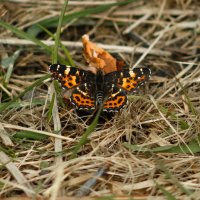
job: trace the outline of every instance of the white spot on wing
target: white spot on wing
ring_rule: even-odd
[[[129,71],[130,76],[133,76],[134,78],[135,74],[133,71],[132,71]]]
[[[69,74],[70,70],[70,68],[66,68],[65,73],[67,76]]]
[[[57,65],[57,69],[56,70],[58,71],[60,67],[60,65]]]

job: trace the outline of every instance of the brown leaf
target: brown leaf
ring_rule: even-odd
[[[84,49],[83,55],[86,60],[89,64],[90,67],[94,67],[93,68],[102,70],[105,74],[115,71],[117,71],[117,61],[113,56],[103,49],[90,41],[88,35],[84,35],[82,38],[82,41]]]

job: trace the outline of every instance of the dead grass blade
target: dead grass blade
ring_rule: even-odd
[[[72,151],[72,155],[71,153],[70,159],[72,159],[76,157],[78,152],[82,146],[88,142],[88,138],[90,134],[94,131],[98,123],[98,120],[102,111],[103,105],[101,105],[98,110],[98,111],[95,116],[94,120],[92,122],[88,127],[81,137],[78,143],[79,144],[76,144]]]
[[[92,186],[93,188],[96,183],[97,183],[98,179],[99,178],[104,174],[106,169],[103,167],[101,168],[99,168],[97,172],[94,173],[93,178],[90,179],[79,188],[74,194],[75,196],[80,197],[86,196],[90,193]]]
[[[67,95],[58,84],[54,84],[55,92],[51,87],[49,74],[44,78],[44,73],[48,71],[48,66],[52,59],[53,48],[56,38],[56,31],[64,1],[40,0],[4,0],[0,6],[0,56],[4,63],[0,68],[0,152],[6,154],[8,162],[0,165],[0,199],[43,199],[74,200],[81,199],[94,200],[151,199],[155,200],[172,199],[199,199],[200,181],[200,164],[199,160],[200,146],[200,85],[199,48],[200,34],[199,17],[200,3],[195,0],[145,1],[108,0],[100,1],[91,0],[83,1],[70,1],[62,22],[61,38],[57,40],[58,46],[58,56],[55,62],[79,67],[84,69],[88,66],[82,56],[82,48],[81,37],[85,34],[89,34],[92,41],[111,53],[115,58],[119,59],[119,69],[123,59],[127,66],[131,67],[137,64],[151,68],[152,74],[150,81],[138,90],[136,94],[128,94],[129,103],[124,109],[112,116],[108,113],[102,112],[99,117],[95,116],[89,119],[92,123],[88,123],[88,116],[77,115],[68,105],[68,100],[63,101]],[[22,176],[19,182],[6,165],[11,163]],[[13,61],[12,57],[17,50],[21,50],[19,56]],[[102,168],[106,169],[106,173],[102,176]],[[13,66],[7,71],[10,62]],[[5,85],[5,76],[8,80]]]
[[[5,78],[5,82],[6,84],[9,83],[9,80],[12,74],[13,70],[14,63],[17,58],[19,57],[20,51],[21,50],[17,50],[11,57],[7,57],[6,59],[4,58],[1,62],[2,66],[7,69],[7,72]]]
[[[64,24],[71,21],[76,18],[81,18],[89,15],[103,12],[111,8],[112,7],[117,6],[121,6],[137,1],[135,0],[125,0],[125,1],[113,3],[102,5],[96,6],[93,8],[84,9],[80,11],[72,13],[73,14],[68,14],[63,17],[63,24]],[[60,18],[56,16],[56,17],[49,18],[39,22],[40,25],[46,28],[58,27],[57,26],[59,19]],[[33,35],[35,36],[42,30],[36,25],[34,25],[28,29],[28,33]]]
[[[75,66],[74,62],[68,50],[62,43],[63,42],[59,40],[59,47],[60,45],[63,51],[64,51],[65,55],[66,56],[68,61],[71,66]],[[37,25],[43,30],[50,36],[55,40],[55,37],[50,31],[39,24]]]
[[[148,48],[142,47],[135,47],[119,45],[111,45],[107,44],[97,43],[97,45],[108,51],[117,53],[126,53],[131,54],[134,52],[137,54],[142,54],[145,52],[147,52]],[[14,38],[7,38],[6,40],[2,39],[0,39],[0,43],[4,44],[15,45],[35,45],[35,43],[31,41],[27,40],[20,39]],[[169,51],[165,51],[158,49],[151,49],[148,53],[149,55],[162,56],[168,57],[172,55]],[[82,48],[82,42],[76,42],[66,41],[62,41],[62,44],[67,47],[70,48]],[[54,43],[54,41],[48,41],[42,40],[43,43],[49,46],[52,46]],[[67,63],[62,60],[64,59],[62,59],[59,60],[63,62],[61,63]]]
[[[46,135],[50,137],[56,138],[72,142],[75,140],[69,137],[62,136],[57,134],[44,131],[35,130],[30,128],[23,127],[10,124],[2,123],[0,124],[5,128],[20,130],[29,131],[27,132],[32,132],[32,133],[34,132],[39,134]]]
[[[48,79],[50,77],[49,73],[48,75],[46,75],[36,81],[30,86],[28,87],[16,97],[15,97],[11,100],[0,107],[0,113],[1,113],[6,109],[13,103],[15,102],[22,97],[29,91],[33,90],[33,88],[38,86],[42,84],[44,80]]]
[[[49,46],[45,44],[41,41],[31,35],[20,30],[15,27],[10,25],[6,23],[1,20],[0,21],[0,25],[5,28],[11,31],[16,34],[20,37],[27,39],[28,41],[32,41],[35,44],[41,47],[49,53],[53,53],[52,52],[51,46],[50,48]],[[64,59],[61,59],[63,58],[59,56],[59,59],[64,63],[66,63]]]
[[[28,197],[29,195],[29,197],[34,195],[35,193],[33,189],[30,184],[29,184],[27,179],[25,177],[16,166],[13,162],[11,162],[10,158],[3,152],[1,150],[0,155],[0,162],[3,166],[4,164],[8,170],[16,180],[18,183],[18,187],[20,186],[26,194]],[[1,180],[4,184],[5,181],[0,179],[0,182]],[[9,184],[8,181],[7,183]]]

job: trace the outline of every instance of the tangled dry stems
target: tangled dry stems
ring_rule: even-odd
[[[199,2],[194,0],[186,1],[173,0],[152,1],[137,1],[126,6],[113,8],[103,13],[88,16],[87,19],[74,20],[63,27],[62,39],[69,48],[73,58],[80,65],[84,65],[81,53],[80,43],[73,49],[71,41],[79,42],[83,33],[88,33],[94,42],[99,42],[107,45],[107,49],[117,46],[120,56],[129,63],[135,63],[140,60],[140,64],[150,67],[152,71],[152,77],[148,85],[139,92],[140,96],[130,95],[128,107],[100,125],[96,129],[89,137],[89,142],[83,146],[76,159],[69,160],[71,150],[78,141],[88,125],[84,120],[78,119],[76,114],[72,110],[68,110],[58,107],[58,115],[54,118],[60,120],[61,130],[60,135],[50,135],[49,139],[34,141],[14,138],[13,134],[20,130],[31,130],[45,134],[52,133],[57,124],[47,121],[48,104],[36,105],[31,103],[33,99],[47,100],[50,81],[46,81],[44,86],[38,87],[24,97],[22,103],[28,102],[26,106],[14,107],[6,110],[1,116],[1,142],[4,149],[8,148],[10,152],[1,152],[0,159],[2,163],[0,177],[1,186],[0,197],[29,196],[35,196],[39,198],[65,199],[65,195],[75,199],[79,196],[89,194],[88,198],[113,194],[117,196],[130,195],[136,198],[165,198],[160,186],[179,199],[197,199],[200,187],[200,160],[198,154],[189,146],[189,142],[199,137],[199,110],[200,104],[199,77],[200,71],[199,64],[199,33],[198,14],[200,7]],[[3,59],[22,47],[22,52],[14,65],[15,69],[6,88],[1,82],[1,101],[4,101],[2,93],[6,93],[11,99],[44,74],[40,71],[47,71],[51,58],[40,49],[34,46],[30,45],[30,41],[19,39],[9,31],[1,28],[1,54]],[[7,23],[14,23],[17,28],[24,30],[36,22],[59,14],[62,3],[51,1],[34,1],[31,5],[29,1],[14,1],[10,0],[1,5],[1,15]],[[164,152],[160,153],[151,152],[153,148],[172,145],[179,146],[184,144],[188,147],[188,153],[180,153],[174,152],[168,153]],[[81,10],[83,6],[91,7],[95,4],[102,4],[102,2],[90,1],[70,1],[68,13]],[[104,171],[95,179],[95,184],[81,194],[80,189],[100,168]],[[39,37],[47,43],[51,41],[46,34]],[[137,146],[135,151],[127,148],[126,143]],[[17,41],[14,46],[12,40]],[[129,52],[125,47],[130,47]],[[147,153],[143,149],[148,149]]]

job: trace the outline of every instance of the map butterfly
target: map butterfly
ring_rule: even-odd
[[[53,64],[48,68],[52,74],[52,78],[58,80],[65,89],[74,89],[71,94],[70,99],[71,103],[79,110],[89,110],[89,111],[97,109],[99,105],[103,104],[103,110],[109,112],[114,112],[118,111],[125,106],[127,102],[127,98],[126,94],[129,92],[134,92],[143,84],[149,79],[151,73],[150,69],[146,68],[135,68],[132,70],[127,69],[123,69],[119,71],[115,71],[104,75],[102,70],[98,70],[96,74],[92,73],[92,72],[64,65],[57,64]]]

